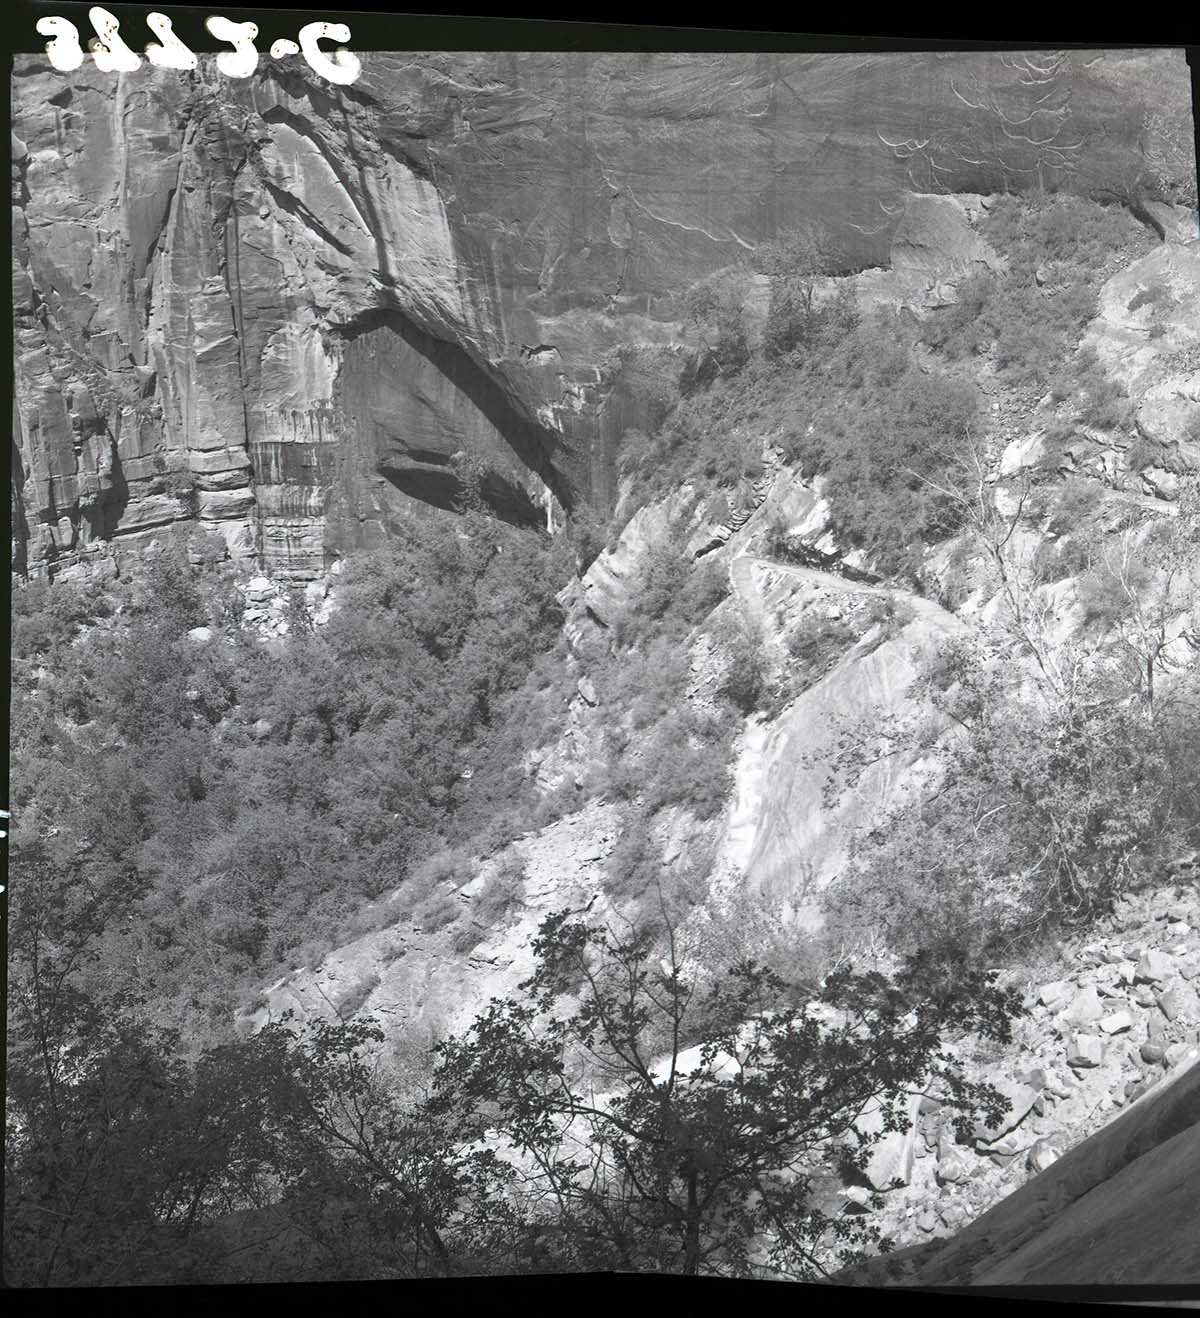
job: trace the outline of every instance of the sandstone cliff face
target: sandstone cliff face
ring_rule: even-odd
[[[14,71],[15,529],[18,566],[38,573],[96,560],[171,523],[196,521],[279,576],[314,577],[333,554],[386,535],[389,524],[458,495],[463,456],[486,468],[483,495],[502,517],[532,524],[587,495],[611,501],[615,438],[639,419],[639,349],[679,345],[678,296],[697,278],[735,263],[781,227],[815,216],[835,224],[856,266],[884,263],[896,236],[911,268],[925,260],[901,193],[982,192],[1044,184],[1094,192],[1143,186],[1167,196],[1192,169],[1178,149],[1188,87],[1180,54],[1064,55],[372,55],[355,86],[333,89],[296,62],[263,62],[252,80],[231,82],[206,64],[192,75],[141,68],[136,74],[57,73],[40,57],[21,58]],[[1146,178],[1144,142],[1158,163]]]

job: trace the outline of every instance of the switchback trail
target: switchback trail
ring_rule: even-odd
[[[759,623],[764,622],[765,614],[761,592],[754,587],[752,567],[756,564],[837,592],[889,598],[909,606],[914,612],[936,620],[944,625],[958,622],[956,617],[937,602],[898,587],[859,582],[822,569],[784,563],[767,557],[742,552],[730,561],[730,577],[733,588],[748,605]]]

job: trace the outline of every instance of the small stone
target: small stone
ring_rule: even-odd
[[[1185,938],[1190,932],[1190,924],[1181,921],[1168,924],[1166,930],[1167,934],[1173,938]]]
[[[1145,951],[1137,964],[1135,975],[1136,979],[1142,982],[1163,982],[1169,978],[1173,968],[1169,957],[1159,949],[1153,948]]]
[[[1029,1085],[1012,1080],[1002,1080],[996,1086],[1008,1102],[1008,1109],[994,1126],[988,1125],[982,1118],[976,1122],[972,1134],[975,1140],[989,1145],[1021,1123],[1039,1097],[1039,1091]]]
[[[251,733],[255,740],[262,740],[271,734],[273,727],[272,723],[264,718],[260,718],[254,722],[251,729]]]
[[[1067,1061],[1069,1065],[1077,1069],[1089,1069],[1100,1065],[1103,1059],[1103,1044],[1101,1039],[1096,1036],[1077,1034],[1072,1037],[1068,1050]]]
[[[966,1179],[969,1172],[966,1160],[960,1150],[952,1145],[945,1145],[942,1149],[938,1160],[935,1175],[939,1183],[946,1184],[956,1184]]]
[[[1128,1082],[1125,1088],[1125,1097],[1130,1104],[1134,1103],[1153,1088],[1153,1081],[1147,1078],[1143,1078],[1139,1080]]]
[[[867,1207],[872,1193],[867,1188],[860,1186],[851,1186],[844,1189],[843,1194],[846,1200],[861,1207]]]
[[[1166,1047],[1161,1043],[1154,1040],[1148,1040],[1141,1045],[1139,1051],[1140,1058],[1148,1064],[1155,1065],[1163,1063],[1166,1053]]]
[[[1113,1035],[1125,1032],[1132,1028],[1134,1022],[1131,1013],[1126,1010],[1122,1010],[1102,1018],[1099,1022],[1099,1028],[1106,1034]]]
[[[1060,980],[1042,986],[1039,991],[1038,996],[1042,1004],[1053,1009],[1067,1001],[1073,990],[1073,982],[1068,980]]]
[[[1181,1013],[1183,1006],[1182,995],[1178,988],[1172,987],[1157,995],[1156,1002],[1159,1009],[1168,1021],[1175,1021]]]
[[[937,1225],[937,1217],[931,1212],[925,1210],[917,1219],[917,1226],[923,1232],[928,1233],[932,1233],[935,1229]]]
[[[1029,1150],[1026,1161],[1029,1169],[1035,1173],[1042,1173],[1060,1157],[1058,1150],[1046,1139],[1039,1139]]]
[[[1018,1079],[1034,1090],[1039,1092],[1047,1088],[1049,1081],[1049,1077],[1045,1068],[1041,1066],[1034,1066],[1018,1072]]]
[[[1088,1024],[1100,1018],[1104,1013],[1104,1009],[1094,986],[1089,985],[1076,994],[1070,1004],[1061,1014],[1061,1019],[1066,1023],[1076,1025]]]
[[[213,634],[212,629],[206,626],[200,626],[189,630],[186,634],[188,639],[194,643],[199,644],[205,644],[211,641]]]
[[[1028,1148],[1035,1138],[1031,1131],[1024,1129],[1012,1131],[991,1143],[977,1142],[977,1151],[989,1156],[996,1154],[1007,1157],[1017,1154]]]
[[[1149,1013],[1147,1020],[1147,1033],[1150,1039],[1156,1039],[1164,1035],[1167,1031],[1169,1022],[1161,1011],[1155,1010]]]
[[[1166,1050],[1164,1061],[1168,1069],[1174,1068],[1196,1049],[1196,1045],[1183,1042],[1179,1042],[1169,1046]]]

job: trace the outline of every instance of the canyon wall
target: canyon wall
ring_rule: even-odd
[[[13,520],[16,568],[36,574],[95,564],[175,523],[198,524],[279,577],[313,578],[337,553],[384,538],[396,521],[452,504],[472,470],[495,513],[519,524],[545,524],[584,499],[611,503],[615,447],[623,428],[641,423],[656,376],[672,382],[689,339],[681,322],[681,293],[707,273],[749,260],[757,244],[806,219],[830,224],[855,267],[885,264],[905,215],[904,194],[1069,188],[1097,195],[1176,198],[1192,176],[1188,73],[1180,51],[1064,54],[375,54],[352,87],[327,85],[298,60],[263,60],[252,79],[228,80],[206,59],[197,71],[56,72],[42,56],[18,57],[13,76],[15,390]]]

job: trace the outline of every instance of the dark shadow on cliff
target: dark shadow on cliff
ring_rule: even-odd
[[[457,512],[467,491],[457,473],[449,469],[414,465],[405,467],[381,466],[379,472],[401,493],[445,511]],[[494,473],[489,473],[482,479],[480,492],[484,500],[500,519],[522,529],[545,527],[545,514],[522,489]]]
[[[353,321],[337,327],[338,334],[348,342],[385,327],[439,371],[456,392],[460,393],[496,431],[523,465],[543,480],[560,504],[570,512],[579,497],[573,485],[555,465],[555,458],[567,452],[562,436],[523,413],[517,400],[461,346],[434,337],[414,324],[408,316],[397,309],[382,308],[365,311]]]

